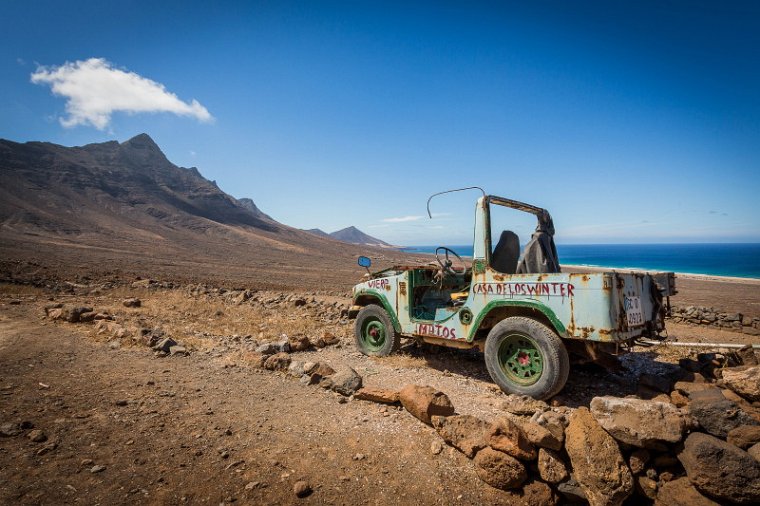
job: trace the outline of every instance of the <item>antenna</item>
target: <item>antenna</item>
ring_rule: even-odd
[[[485,191],[481,187],[475,186],[471,187],[459,188],[436,193],[430,196],[427,202],[427,211],[429,216],[432,220],[432,214],[430,210],[430,201],[435,197],[439,195],[455,192],[470,190],[475,189],[480,190],[484,198],[486,195]]]

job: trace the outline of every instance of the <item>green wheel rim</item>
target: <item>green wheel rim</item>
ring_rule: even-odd
[[[360,337],[363,345],[367,351],[379,352],[383,347],[386,341],[386,328],[382,321],[376,318],[368,318],[363,324]]]
[[[543,370],[544,358],[533,339],[523,334],[515,333],[507,336],[502,340],[498,350],[499,363],[508,380],[522,386],[532,385],[538,381],[542,374]]]

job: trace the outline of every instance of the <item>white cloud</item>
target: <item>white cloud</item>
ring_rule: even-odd
[[[113,67],[111,63],[102,58],[91,58],[84,61],[68,62],[60,66],[45,67],[41,66],[31,75],[31,82],[37,84],[49,84],[54,95],[66,97],[66,110],[68,116],[59,120],[64,127],[89,124],[101,130],[109,125],[113,111],[123,111],[131,114],[149,112],[168,112],[183,116],[193,117],[204,122],[214,121],[206,108],[194,99],[189,103],[182,101],[174,94],[166,90],[164,85],[143,77],[135,73]]]
[[[399,217],[382,219],[381,221],[389,223],[396,223],[416,221],[421,219],[424,217],[422,216],[402,216],[404,217]]]

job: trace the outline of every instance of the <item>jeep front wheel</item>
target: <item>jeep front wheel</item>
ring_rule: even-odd
[[[506,393],[525,395],[542,400],[547,399],[557,394],[565,386],[569,373],[569,360],[567,352],[560,337],[545,325],[533,319],[524,317],[511,317],[503,320],[494,326],[487,336],[484,353],[487,368],[492,379]]]
[[[388,313],[382,307],[375,305],[368,305],[360,310],[356,318],[355,329],[355,342],[356,346],[363,354],[373,356],[385,356],[389,355],[398,349],[400,345],[400,338],[395,331]]]

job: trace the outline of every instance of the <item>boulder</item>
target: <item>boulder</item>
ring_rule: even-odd
[[[304,375],[304,362],[296,360],[292,360],[287,369],[288,374],[294,377],[299,378]]]
[[[739,362],[743,365],[750,366],[755,366],[759,365],[758,359],[756,354],[752,345],[747,345],[735,352]]]
[[[553,450],[544,448],[540,448],[538,454],[538,469],[540,478],[548,483],[555,484],[559,483],[567,478],[569,474],[566,465],[557,452]]]
[[[479,478],[493,487],[505,490],[519,487],[524,483],[527,478],[527,472],[523,464],[516,459],[502,452],[486,447],[478,452],[475,457],[474,461],[476,472]]]
[[[169,337],[166,337],[160,340],[152,347],[157,351],[169,353],[172,347],[179,345],[176,341]]]
[[[535,414],[530,420],[534,422],[550,431],[554,438],[559,442],[560,446],[564,443],[564,432],[568,422],[566,415],[553,411],[547,411]]]
[[[717,387],[709,383],[697,383],[685,381],[677,381],[674,386],[674,390],[690,398],[693,393],[706,390],[719,391]]]
[[[548,448],[554,450],[560,450],[562,447],[562,441],[564,438],[564,429],[562,429],[562,440],[559,438],[546,427],[533,422],[523,422],[521,426],[529,442],[535,446],[541,448]]]
[[[673,383],[672,379],[664,375],[658,374],[644,373],[639,378],[639,385],[642,385],[664,393],[671,393]]]
[[[665,443],[676,443],[680,441],[684,432],[691,424],[688,414],[672,404],[668,403],[631,398],[619,398],[611,396],[594,397],[590,405],[591,411],[597,422],[611,435],[617,440],[640,448],[666,449]]]
[[[508,454],[518,459],[527,461],[536,459],[537,455],[536,449],[531,443],[518,423],[505,415],[496,420],[490,425],[487,436],[487,442],[490,447],[494,449]]]
[[[620,505],[633,491],[633,477],[624,459],[616,442],[599,424],[588,409],[582,407],[575,410],[570,417],[570,422],[565,433],[565,448],[570,458],[575,478],[583,490],[591,506],[602,505]]]
[[[538,480],[533,479],[525,483],[520,491],[514,493],[518,496],[511,499],[510,504],[522,506],[554,506],[559,504],[559,497],[549,485]]]
[[[432,423],[437,432],[446,443],[456,448],[469,458],[473,458],[477,452],[487,446],[486,439],[486,434],[490,425],[479,418],[469,415],[453,415],[448,417],[436,416],[432,416]]]
[[[658,485],[656,481],[646,476],[636,476],[635,479],[635,488],[637,492],[641,495],[646,497],[651,500],[655,500],[657,493]]]
[[[280,346],[276,343],[271,342],[269,343],[265,343],[258,346],[255,350],[255,352],[264,355],[273,355],[280,352]]]
[[[720,502],[732,502],[742,504],[760,503],[760,463],[747,453],[732,445],[713,436],[702,433],[692,433],[686,439],[683,450],[678,455],[690,481],[698,491]]]
[[[649,462],[650,456],[649,452],[645,449],[639,448],[632,452],[630,456],[628,461],[631,472],[635,475],[642,473],[645,469],[646,464]]]
[[[354,399],[386,404],[395,404],[399,402],[399,395],[398,391],[371,387],[363,387],[354,394]]]
[[[362,385],[362,378],[353,368],[346,366],[338,369],[336,372],[324,379],[329,380],[330,384],[329,388],[334,391],[342,395],[347,396],[353,395]]]
[[[399,399],[403,407],[411,414],[428,425],[432,425],[431,416],[449,416],[453,415],[455,411],[451,402],[446,394],[435,389],[429,386],[422,386],[410,384],[402,388],[399,392]]]
[[[674,480],[662,483],[658,490],[655,500],[655,506],[719,506],[717,503],[698,492],[687,477],[683,477]]]
[[[138,298],[128,298],[122,301],[122,303],[124,307],[131,308],[137,308],[141,307],[141,300]]]
[[[753,417],[740,408],[737,404],[727,399],[721,394],[719,398],[714,396],[700,393],[699,395],[694,395],[688,406],[688,410],[692,416],[706,432],[720,438],[725,439],[729,431],[743,425],[758,425],[760,422],[756,421]]]
[[[311,348],[312,344],[307,336],[303,335],[299,335],[295,336],[288,336],[288,344],[291,352],[296,352],[305,351]]]
[[[567,503],[580,503],[585,504],[589,502],[584,491],[572,474],[569,479],[557,485],[557,490],[563,497]]]
[[[537,400],[531,397],[523,395],[509,394],[502,403],[502,409],[512,414],[525,416],[526,415],[530,416],[537,412],[547,411],[549,408],[548,404],[543,401]]]
[[[282,353],[277,353],[268,357],[264,363],[264,368],[268,370],[275,371],[286,371],[290,365],[291,359],[287,353],[281,352]]]
[[[735,428],[729,431],[727,437],[727,442],[733,444],[733,445],[745,450],[758,443],[760,443],[760,425],[744,425]]]
[[[760,366],[755,366],[740,370],[736,368],[730,368],[724,369],[722,378],[725,386],[729,388],[744,398],[750,401],[760,401]]]
[[[747,451],[755,460],[760,461],[760,443],[758,443],[749,448]]]

